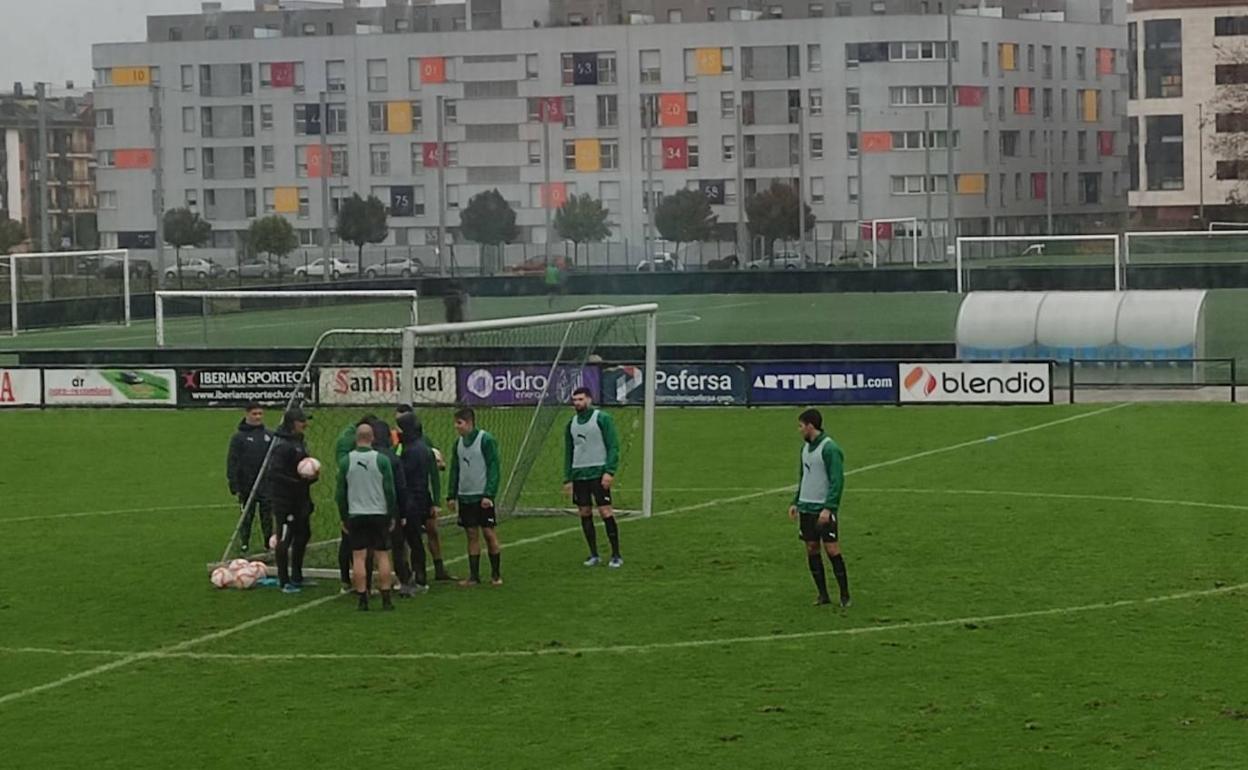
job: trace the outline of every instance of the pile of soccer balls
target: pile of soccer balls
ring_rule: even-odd
[[[227,566],[216,567],[211,574],[210,578],[212,585],[219,589],[234,588],[243,590],[252,588],[260,581],[267,577],[269,568],[263,561],[249,561],[241,558],[232,560]]]

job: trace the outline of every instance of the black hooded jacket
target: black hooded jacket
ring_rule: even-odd
[[[380,419],[371,423],[374,433],[374,439],[373,448],[380,454],[388,458],[394,471],[394,483],[397,507],[401,517],[407,517],[408,491],[403,474],[398,472],[401,466],[400,460],[391,444],[391,433],[389,425]]]
[[[231,438],[227,455],[227,479],[231,495],[248,495],[259,475],[266,454],[272,441],[273,433],[263,425],[249,425],[245,419],[240,421],[236,432]],[[261,494],[266,490],[260,489]]]
[[[267,473],[271,502],[279,513],[285,514],[311,511],[310,487],[312,482],[301,477],[297,469],[300,462],[308,456],[302,435],[295,435],[290,426],[284,423],[275,433],[275,445],[271,455],[269,469]]]
[[[439,471],[431,446],[424,436],[420,420],[412,413],[405,413],[398,418],[402,448],[401,465],[407,486],[408,498],[415,511],[426,512],[435,505],[441,495]]]

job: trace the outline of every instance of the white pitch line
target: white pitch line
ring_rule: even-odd
[[[1248,505],[1184,500],[1091,494],[1032,492],[1007,490],[931,489],[909,488],[856,488],[848,491],[852,493],[883,494],[930,494],[980,496],[996,496],[1061,500],[1114,502],[1147,505],[1158,505],[1238,511],[1248,511]]]
[[[199,504],[195,505],[164,506],[156,507],[121,509],[50,514],[16,517],[0,517],[0,524],[61,519],[144,513],[232,508],[237,508],[237,505],[225,504]]]
[[[153,659],[180,659],[252,662],[335,661],[383,660],[392,661],[449,660],[524,658],[573,655],[646,653],[655,651],[791,641],[842,636],[856,636],[897,631],[912,631],[970,624],[979,625],[989,623],[1078,614],[1221,595],[1248,589],[1248,582],[1233,585],[1148,597],[1052,608],[923,621],[775,634],[631,644],[572,647],[553,647],[524,650],[487,650],[464,652],[372,653],[213,653],[180,651],[145,653],[98,650],[63,650],[52,648],[0,648],[0,653],[28,653],[32,654],[142,656]]]
[[[230,636],[260,625],[306,611],[339,598],[340,594],[333,593],[281,611],[249,620],[234,626],[178,643],[164,646],[148,652],[139,652],[51,681],[0,696],[0,706],[84,679],[93,677],[135,663],[184,651],[188,648]],[[907,462],[987,442],[988,437],[916,453],[902,457],[865,466],[848,471],[848,475]],[[714,500],[654,513],[652,518],[743,501],[791,490],[792,484],[784,487]],[[997,439],[1020,435],[1107,413],[1129,405],[1124,403],[999,434]],[[541,541],[562,535],[582,531],[579,525],[510,543],[511,547]],[[467,557],[461,556],[451,561],[457,562]]]

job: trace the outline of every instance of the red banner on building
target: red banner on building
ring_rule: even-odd
[[[546,122],[561,123],[565,120],[563,97],[541,97],[540,102],[541,121]]]
[[[557,209],[562,207],[566,202],[568,197],[567,184],[563,182],[552,182],[551,184],[541,184],[541,202],[544,208]]]
[[[658,96],[659,118],[659,126],[666,127],[676,127],[688,125],[686,94],[682,93],[663,93]]]
[[[872,132],[863,132],[860,144],[860,151],[866,153],[872,153],[887,152],[892,149],[892,134],[888,131],[876,131]]]
[[[1043,200],[1047,198],[1047,174],[1042,172],[1036,172],[1031,174],[1032,199]]]
[[[133,149],[115,149],[114,162],[115,167],[119,169],[151,169],[154,164],[154,150],[147,148],[137,148]]]
[[[295,86],[295,67],[294,62],[275,62],[270,65],[270,76],[272,88],[290,88]]]
[[[983,105],[986,88],[974,86],[958,86],[956,89],[956,106],[981,106]]]
[[[438,84],[446,82],[446,60],[442,57],[430,57],[420,59],[420,80],[422,84]]]
[[[662,157],[662,169],[667,170],[688,169],[688,139],[681,137],[665,138],[661,139]]]
[[[889,222],[864,222],[860,224],[860,235],[863,240],[890,240],[893,235],[893,223]]]
[[[439,143],[433,142],[424,142],[422,148],[422,162],[425,168],[438,168],[444,166],[444,154]]]
[[[1106,48],[1097,48],[1097,68],[1098,74],[1105,75],[1113,74],[1115,69],[1115,53],[1114,49]]]
[[[308,178],[319,178],[325,174],[325,165],[321,146],[317,145],[309,145],[306,149],[306,161]]]
[[[1115,135],[1114,131],[1100,131],[1098,134],[1098,147],[1100,156],[1110,156],[1114,155]]]

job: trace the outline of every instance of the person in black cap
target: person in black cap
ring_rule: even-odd
[[[304,441],[304,434],[309,418],[300,407],[293,407],[284,414],[282,423],[275,435],[276,440],[270,459],[270,494],[278,537],[276,555],[279,582],[284,593],[298,593],[302,587],[314,585],[314,581],[305,581],[302,574],[303,558],[311,537],[310,518],[313,509],[310,487],[318,478],[306,479],[299,474],[298,465],[308,456]]]
[[[262,485],[253,492],[274,434],[264,426],[264,408],[254,400],[246,405],[243,418],[239,423],[236,432],[230,441],[227,456],[227,481],[231,495],[238,500],[240,509],[245,509],[239,526],[240,552],[245,555],[249,550],[253,519],[259,513],[263,537],[261,550],[268,550],[272,531],[271,508],[267,489]]]

